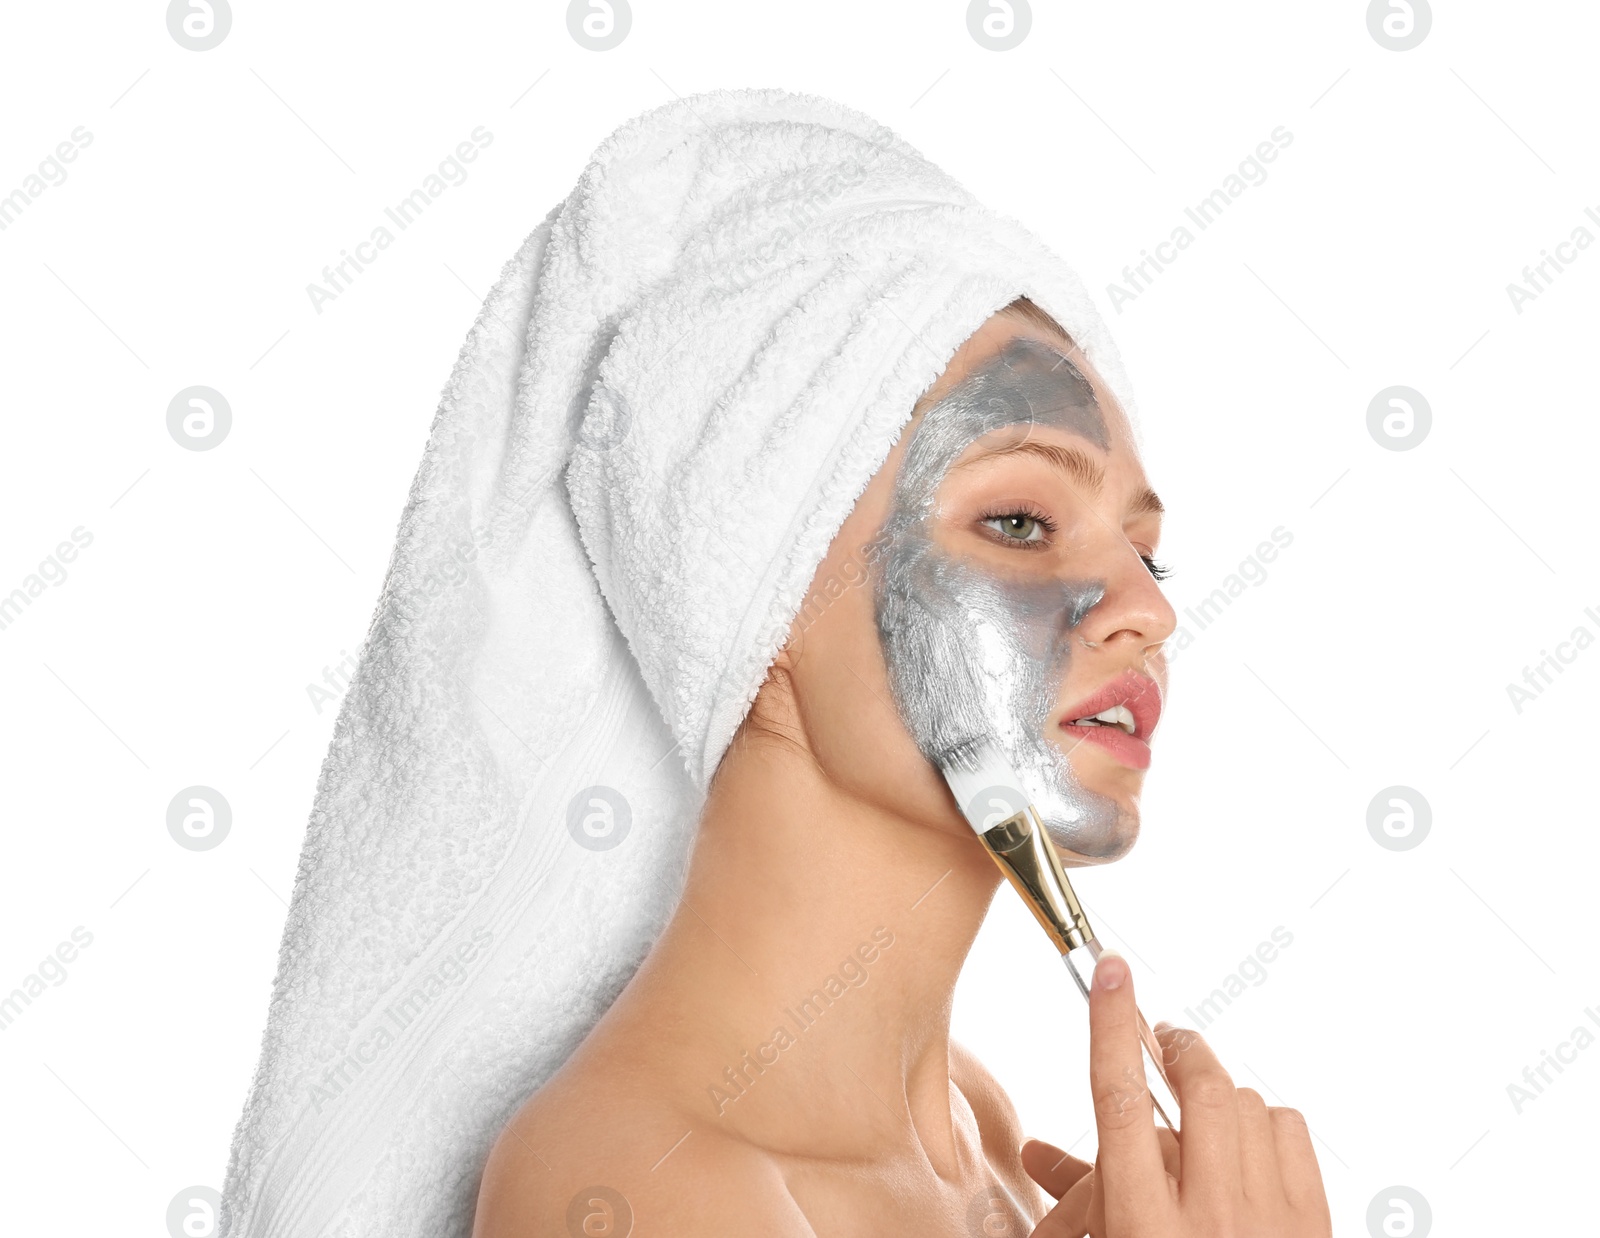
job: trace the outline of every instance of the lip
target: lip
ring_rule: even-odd
[[[1062,714],[1059,724],[1062,731],[1081,741],[1096,743],[1121,762],[1135,769],[1147,769],[1151,761],[1150,738],[1158,723],[1162,709],[1161,692],[1155,680],[1129,667],[1102,685],[1097,691],[1073,705]],[[1073,719],[1091,716],[1118,704],[1127,706],[1135,721],[1135,732],[1130,734],[1115,726],[1076,726],[1071,724]]]

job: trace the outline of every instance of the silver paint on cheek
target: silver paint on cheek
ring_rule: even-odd
[[[1062,749],[1046,738],[1050,715],[1068,668],[1074,631],[1106,591],[1102,580],[1067,581],[1001,574],[948,554],[932,537],[936,490],[946,471],[973,441],[992,430],[1019,424],[1047,425],[1078,434],[1109,451],[1107,429],[1090,384],[1064,355],[1029,338],[1016,338],[1001,354],[966,378],[924,414],[898,471],[890,513],[880,533],[874,573],[876,621],[898,712],[921,752],[936,765],[952,747],[978,736],[991,736],[1008,756],[1057,847],[1087,858],[1119,856],[1133,842],[1117,800],[1083,788]]]

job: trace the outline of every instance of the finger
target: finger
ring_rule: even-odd
[[[1090,1208],[1097,1197],[1095,1176],[1092,1167],[1090,1171],[1078,1180],[1062,1197],[1060,1203],[1068,1214],[1076,1218],[1076,1222],[1084,1231],[1089,1228]]]
[[[1203,1212],[1221,1216],[1242,1194],[1237,1093],[1232,1080],[1204,1040],[1194,1031],[1165,1025],[1157,1034],[1163,1049],[1163,1061],[1181,1108],[1180,1144],[1182,1168],[1179,1190],[1181,1199],[1194,1202]]]
[[[1101,1178],[1099,1157],[1097,1153],[1094,1172],[1085,1180],[1091,1184],[1091,1193],[1085,1227],[1089,1235],[1105,1235],[1107,1231],[1105,1215],[1105,1199],[1104,1184]]]
[[[1292,1208],[1314,1214],[1326,1214],[1328,1209],[1325,1192],[1307,1124],[1302,1114],[1291,1108],[1271,1107],[1269,1111],[1283,1192]]]
[[[1281,1208],[1286,1202],[1276,1151],[1276,1137],[1267,1106],[1258,1092],[1248,1086],[1237,1090],[1241,1167],[1241,1185],[1246,1198],[1274,1208]]]
[[[1157,1131],[1160,1144],[1164,1166],[1168,1174],[1175,1180],[1181,1178],[1180,1144],[1173,1131],[1161,1126]]]
[[[1168,1214],[1171,1197],[1154,1124],[1153,1105],[1145,1080],[1131,975],[1123,957],[1107,949],[1098,957],[1090,992],[1090,1080],[1099,1139],[1097,1178],[1105,1198],[1105,1220],[1114,1232],[1155,1232]]]
[[[1021,1146],[1021,1161],[1031,1179],[1058,1201],[1076,1184],[1092,1171],[1093,1167],[1090,1163],[1080,1159],[1045,1141],[1030,1138]]]
[[[1032,1232],[1030,1238],[1087,1238],[1091,1234],[1104,1232],[1102,1219],[1097,1225],[1092,1219],[1091,1209],[1094,1199],[1094,1175],[1091,1169],[1065,1192]]]

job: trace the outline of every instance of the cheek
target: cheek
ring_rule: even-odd
[[[898,714],[925,758],[937,764],[948,750],[988,730],[995,688],[1006,674],[1007,653],[993,625],[994,611],[973,587],[974,582],[954,566],[934,545],[906,538],[885,561],[883,580],[877,591],[875,617],[891,692]]]
[[[816,764],[831,786],[853,798],[923,822],[942,823],[957,834],[968,829],[954,807],[941,774],[923,758],[895,709],[874,618],[870,580],[844,594],[805,631],[792,671],[797,720]]]
[[[836,597],[825,594],[806,625],[791,636],[791,661],[797,711],[819,762],[835,769],[868,741],[880,749],[887,738],[885,719],[894,724],[882,654],[873,623],[871,581],[863,576],[853,585],[839,572]]]
[[[1076,858],[1115,859],[1131,846],[1138,822],[1125,816],[1114,799],[1083,789],[1072,772],[1069,759],[1046,733],[1069,667],[1075,629],[1105,593],[1105,581],[1021,581],[997,578],[907,540],[890,555],[877,601],[887,674],[899,713],[931,772],[952,746],[980,736],[994,739],[1007,756],[1056,845]]]
[[[887,559],[877,599],[877,614],[892,693],[904,722],[925,757],[936,764],[956,745],[990,735],[1015,749],[1036,741],[1047,722],[1069,665],[1072,632],[1104,593],[1103,582],[1006,577],[951,556],[918,533],[900,539]]]

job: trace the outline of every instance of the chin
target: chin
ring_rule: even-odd
[[[1100,865],[1114,862],[1126,856],[1136,843],[1140,828],[1139,814],[1135,810],[1125,810],[1110,821],[1099,822],[1091,829],[1081,823],[1065,826],[1046,821],[1046,832],[1058,850],[1064,866],[1073,867]]]

